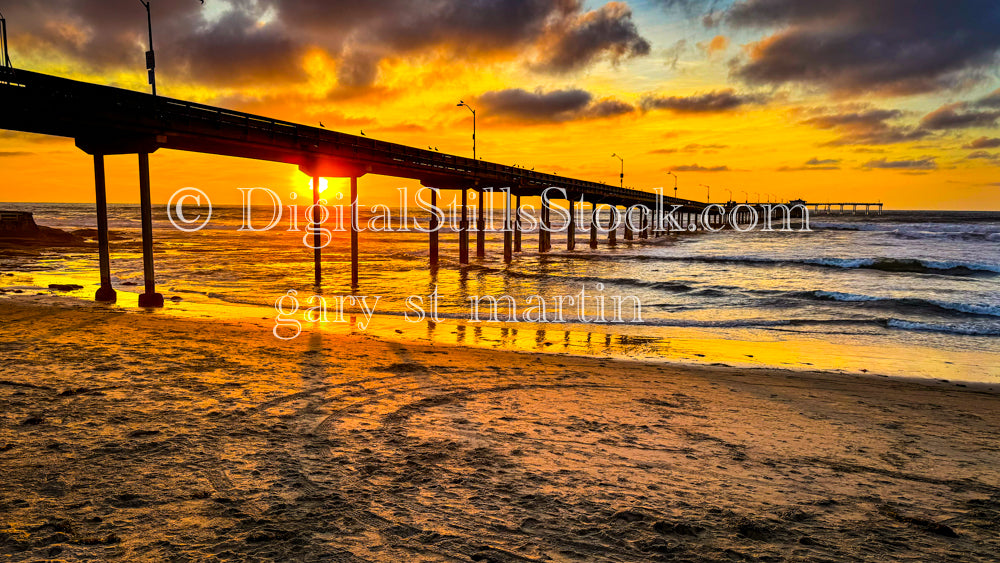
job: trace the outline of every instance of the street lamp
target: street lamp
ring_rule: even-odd
[[[678,182],[678,178],[676,174],[671,171],[668,171],[667,175],[671,175],[674,176],[675,180],[675,184],[674,188],[675,196],[674,194],[675,199],[677,198],[677,194],[678,188],[677,184]]]
[[[8,68],[12,68],[12,66],[8,51],[6,22],[1,12],[0,14],[0,47],[2,47],[2,52],[0,54],[4,58],[0,62],[0,66]]]
[[[148,77],[148,81],[152,88],[152,94],[156,97],[155,64],[155,57],[153,47],[153,43],[150,6],[150,0],[139,0],[141,4],[145,7],[147,14],[147,19],[149,39],[149,49],[145,54]]]
[[[729,201],[733,201],[733,194],[731,189],[726,188],[726,190],[729,194]]]
[[[623,158],[615,153],[614,153],[610,156],[617,158],[621,161],[620,183],[620,187],[624,188],[623,187],[624,168],[624,164]]]
[[[699,184],[700,186],[705,187],[706,187],[707,192],[706,193],[706,203],[710,203],[710,186],[703,184]]]
[[[759,204],[760,203],[759,198],[760,198],[760,194],[758,192],[754,192],[757,198],[757,204]]]
[[[745,197],[745,203],[748,203],[749,195],[748,197],[748,192],[744,190],[741,190]]]
[[[472,112],[473,120],[473,132],[472,136],[473,144],[473,160],[476,161],[476,111],[463,101],[461,99],[457,106],[458,107],[465,107]]]

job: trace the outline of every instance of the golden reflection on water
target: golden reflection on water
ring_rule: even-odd
[[[365,331],[357,330],[358,317],[352,314],[348,323],[303,323],[303,336],[320,331],[336,333],[363,333],[383,339],[415,341],[448,346],[469,346],[551,353],[559,353],[653,361],[832,371],[963,381],[1000,382],[1000,366],[996,351],[991,349],[949,350],[926,345],[897,344],[887,339],[825,333],[814,335],[804,332],[756,329],[742,329],[736,339],[732,329],[560,323],[475,323],[453,319],[408,323],[399,315],[376,313]],[[250,305],[182,300],[168,303],[164,310],[152,313],[223,320],[247,320],[261,325],[261,336],[280,348],[283,344],[271,335],[274,309]],[[51,283],[67,283],[66,272],[52,273],[19,273],[2,281],[6,286],[29,285],[44,289]],[[140,286],[118,291],[118,304],[109,306],[129,312],[137,312],[137,296]],[[81,306],[91,306],[95,286],[92,282],[83,289],[59,294],[79,299]],[[464,270],[457,276],[459,288],[467,292],[468,272]],[[46,290],[32,290],[25,294],[41,293],[40,299],[50,298]]]

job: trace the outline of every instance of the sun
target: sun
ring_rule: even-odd
[[[329,185],[328,179],[324,177],[319,177],[319,193],[322,194],[328,189]],[[313,180],[311,177],[309,180],[309,190],[311,194],[313,187]]]

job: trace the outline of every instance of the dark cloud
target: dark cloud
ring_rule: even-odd
[[[975,159],[994,160],[1000,159],[1000,155],[994,153],[990,153],[986,151],[975,151],[967,156],[966,158],[971,160]]]
[[[778,29],[773,34],[751,46],[749,59],[736,62],[734,74],[749,83],[774,85],[792,83],[816,86],[839,93],[913,94],[965,87],[980,82],[990,76],[1000,50],[1000,3],[993,0],[740,0],[728,9],[721,20],[735,29]]]
[[[212,85],[240,85],[304,80],[303,55],[314,48],[325,52],[336,61],[340,88],[349,90],[369,87],[377,81],[382,60],[433,51],[458,59],[485,55],[526,60],[529,53],[541,53],[535,62],[540,71],[559,73],[580,69],[599,60],[619,61],[650,53],[649,42],[639,34],[627,5],[613,1],[588,12],[580,0],[301,0],[230,0],[207,8],[195,0],[153,1],[152,8],[159,77],[165,85],[180,77]],[[141,74],[146,40],[145,12],[138,2],[95,0],[54,0],[50,2],[24,2],[5,7],[11,26],[11,39],[17,52],[48,58],[67,56],[76,67],[98,72],[116,72],[130,68]],[[209,8],[224,6],[222,14]]]
[[[784,166],[777,169],[780,172],[803,171],[840,170],[839,162],[841,161],[837,159],[820,159],[814,157],[801,166],[796,166],[792,167],[788,166]]]
[[[698,164],[691,164],[689,165],[683,165],[675,166],[669,169],[670,171],[691,172],[719,172],[732,171],[729,167],[724,165],[718,166],[702,166]]]
[[[590,105],[584,114],[586,117],[599,118],[613,117],[626,114],[631,113],[635,110],[634,106],[625,102],[611,98],[607,98],[596,102]]]
[[[976,127],[990,127],[996,125],[996,121],[1000,116],[1000,110],[990,111],[982,111],[970,109],[970,104],[961,102],[946,105],[925,116],[920,123],[922,127],[933,130],[971,128]]]
[[[735,90],[726,89],[688,96],[671,96],[667,97],[651,95],[645,96],[639,103],[644,110],[665,109],[678,113],[716,113],[734,110],[749,105],[766,104],[768,97],[756,94],[738,94]]]
[[[824,113],[805,119],[802,123],[822,129],[836,131],[841,136],[826,144],[834,146],[843,145],[881,145],[914,141],[928,137],[932,133],[925,129],[893,124],[889,122],[905,116],[901,110],[869,109],[857,109],[842,112]]]
[[[983,107],[1000,108],[1000,89],[997,89],[977,102],[977,105]]]
[[[0,151],[0,158],[7,157],[27,156],[37,154],[29,151]]]
[[[864,164],[862,167],[868,169],[890,169],[913,170],[932,170],[937,169],[937,164],[934,157],[926,157],[926,158],[915,160],[905,160],[891,161],[884,159],[876,160],[872,160]]]
[[[541,61],[535,67],[548,72],[563,73],[578,70],[602,58],[607,58],[616,64],[623,60],[649,54],[651,48],[649,42],[640,35],[632,19],[632,12],[625,3],[611,2],[596,10],[588,12],[569,22],[555,34],[555,40],[544,49]]]
[[[297,81],[306,77],[300,61],[307,46],[287,35],[276,26],[259,26],[251,13],[231,11],[209,28],[189,35],[183,41],[170,44],[157,54],[172,71],[180,71],[180,61],[184,61],[185,69],[192,78],[200,82],[215,84],[244,84],[285,80]]]
[[[1000,147],[1000,138],[989,138],[984,136],[974,140],[970,143],[964,146],[964,148],[973,149],[981,149],[996,148]]]
[[[477,100],[486,116],[532,122],[558,122],[579,119],[604,118],[626,114],[634,111],[634,107],[624,102],[610,98],[594,101],[592,95],[587,91],[578,89],[556,90],[545,92],[539,89],[532,92],[522,89],[508,89],[488,92],[480,96]]]

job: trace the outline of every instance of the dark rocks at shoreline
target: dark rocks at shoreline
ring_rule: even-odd
[[[0,211],[0,244],[7,246],[82,246],[86,244],[81,236],[55,228],[37,225],[30,212],[14,211]]]
[[[81,228],[69,232],[72,234],[85,239],[91,239],[95,241],[98,239],[99,234],[97,229],[93,228]],[[130,240],[131,237],[114,231],[109,231],[108,236],[108,241],[117,241]]]
[[[48,288],[52,290],[59,291],[73,291],[83,289],[83,286],[75,284],[49,284]]]

